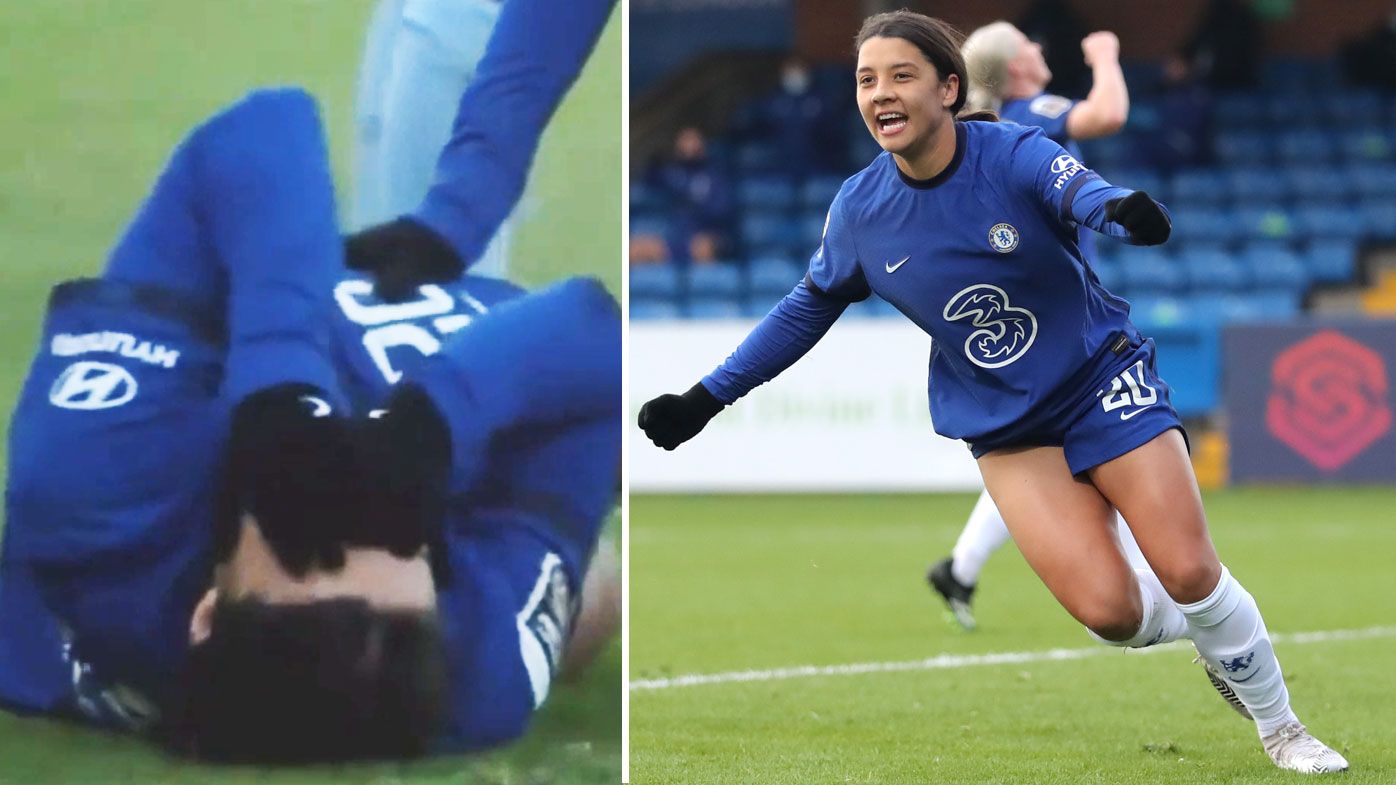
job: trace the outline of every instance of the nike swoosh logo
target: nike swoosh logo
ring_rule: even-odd
[[[1153,407],[1150,406],[1149,407],[1145,407],[1126,413],[1120,413],[1120,420],[1127,420]]]
[[[909,256],[905,257],[894,265],[890,263],[885,263],[886,271],[889,273],[893,273],[909,260]]]

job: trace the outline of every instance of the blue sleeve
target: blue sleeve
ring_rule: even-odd
[[[258,90],[208,120],[190,133],[176,149],[156,185],[110,255],[104,277],[181,291],[226,321],[228,343],[223,391],[233,402],[256,390],[286,382],[304,382],[332,392],[336,379],[329,356],[330,291],[343,272],[342,242],[335,214],[334,193],[320,118],[314,99],[300,89]]]
[[[805,282],[813,291],[848,303],[860,301],[870,296],[871,291],[859,263],[851,230],[846,217],[844,191],[840,191],[831,205],[822,234],[820,246],[811,258]]]
[[[1050,139],[1039,128],[1024,128],[1015,141],[1009,155],[1008,166],[1012,182],[1044,206],[1050,215],[1066,225],[1083,225],[1105,235],[1128,240],[1128,233],[1122,226],[1105,220],[1105,202],[1127,196],[1134,191],[1110,184]]]
[[[1065,145],[1070,139],[1067,129],[1067,119],[1076,102],[1064,97],[1051,94],[1043,94],[1029,100],[1014,102],[1012,111],[1005,111],[1004,117],[1025,126],[1036,126],[1042,129],[1046,136],[1059,144]]]
[[[703,386],[720,401],[729,404],[779,374],[803,356],[818,342],[847,307],[848,302],[822,293],[812,287],[808,277],[787,294],[722,364],[702,380]]]
[[[440,350],[406,373],[405,380],[422,385],[448,422],[452,442],[453,486],[464,489],[474,485],[483,471],[485,455],[496,435],[513,428],[541,426],[611,416],[618,424],[621,395],[621,328],[619,306],[601,284],[593,279],[575,278],[501,304],[449,337]]]
[[[462,752],[505,743],[525,733],[535,710],[544,704],[562,662],[578,605],[582,573],[526,528],[515,525],[506,518],[487,513],[471,521],[475,535],[449,543],[453,581],[441,595],[440,611],[451,677],[451,710],[441,752]]]
[[[519,199],[543,129],[590,54],[615,4],[615,0],[509,0],[504,4],[474,79],[461,98],[450,139],[438,160],[433,184],[414,216],[445,238],[468,265],[479,258],[488,241]]]

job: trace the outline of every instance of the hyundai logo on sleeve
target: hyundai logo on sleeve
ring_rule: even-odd
[[[98,410],[118,407],[131,401],[137,393],[138,386],[133,376],[125,369],[116,365],[93,361],[80,361],[71,365],[61,373],[51,388],[49,397],[52,404],[57,407],[74,410]]]

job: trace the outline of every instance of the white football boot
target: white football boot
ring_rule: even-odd
[[[1279,768],[1310,774],[1341,772],[1349,768],[1348,761],[1339,753],[1313,737],[1300,722],[1294,721],[1283,726],[1274,733],[1262,738],[1262,743],[1265,750]]]

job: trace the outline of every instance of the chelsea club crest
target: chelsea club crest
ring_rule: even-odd
[[[1014,250],[1018,245],[1020,236],[1018,230],[1008,223],[998,223],[989,230],[988,236],[991,247],[999,253],[1008,253]]]

